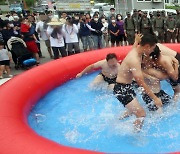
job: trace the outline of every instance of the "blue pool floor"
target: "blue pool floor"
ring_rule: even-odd
[[[142,130],[138,133],[134,133],[133,128],[133,122],[136,116],[132,116],[124,120],[119,120],[120,116],[125,110],[122,104],[115,98],[113,94],[105,89],[99,90],[95,90],[91,89],[90,84],[98,73],[96,72],[91,74],[83,76],[82,78],[72,80],[58,87],[50,92],[38,102],[38,103],[33,109],[28,118],[29,125],[33,129],[40,135],[61,144],[74,147],[110,153],[111,152],[160,152],[162,153],[167,152],[180,151],[180,111],[180,107],[179,102],[175,108],[172,104],[165,107],[163,115],[158,115],[157,113],[148,111],[140,95],[138,95],[138,99],[146,111],[147,115]],[[165,90],[168,94],[173,95],[172,87],[165,80],[161,84],[163,90]]]

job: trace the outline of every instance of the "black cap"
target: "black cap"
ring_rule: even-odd
[[[125,13],[128,15],[130,15],[130,12]]]
[[[153,15],[153,13],[151,12],[149,12],[149,15]]]
[[[147,14],[147,11],[142,12],[145,14]]]
[[[137,12],[137,9],[134,9],[133,12]]]
[[[172,13],[169,13],[168,16],[171,17],[172,17]]]
[[[115,8],[110,8],[110,10],[115,10]]]

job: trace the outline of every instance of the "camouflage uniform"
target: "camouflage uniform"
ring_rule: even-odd
[[[144,16],[142,18],[139,22],[139,27],[138,25],[139,29],[139,30],[141,34],[145,34],[150,33],[148,34],[152,33],[152,27],[151,22],[149,18],[147,18],[147,13],[145,12]]]
[[[176,19],[176,23],[177,33],[176,31],[177,35],[177,42],[180,43],[180,12],[179,10],[179,14],[177,14],[175,18]]]
[[[165,20],[161,17],[157,17],[154,19],[153,26],[153,30],[156,35],[158,39],[158,42],[163,43],[164,41],[165,36],[164,33],[165,33],[164,28]]]
[[[166,25],[165,23],[166,29],[166,41],[167,43],[171,43],[171,38],[174,44],[175,42],[175,37],[176,23],[175,19],[172,17],[172,14],[170,14],[169,13],[168,18],[166,21]]]
[[[136,31],[137,33],[137,28],[136,21],[131,17],[129,11],[127,14],[128,17],[125,19],[124,26],[124,30],[127,36],[127,40],[130,45],[133,45],[134,44],[135,36]]]

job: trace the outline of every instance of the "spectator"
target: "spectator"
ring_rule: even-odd
[[[147,12],[144,12],[143,16],[142,17],[139,22],[139,27],[138,25],[139,29],[139,32],[144,35],[145,34],[150,34],[151,33],[152,35],[152,27],[150,19],[147,17]]]
[[[109,47],[109,38],[108,27],[108,23],[105,17],[103,17],[102,16],[101,21],[103,25],[102,31],[103,35],[103,42],[105,47]]]
[[[62,23],[66,23],[67,15],[67,13],[63,12],[62,13],[60,20]]]
[[[27,49],[31,52],[33,53],[35,60],[36,58],[37,64],[41,63],[39,61],[39,56],[38,54],[39,50],[34,38],[35,28],[33,25],[30,25],[30,27],[29,32],[23,32],[21,33],[24,41],[25,41],[26,45],[27,45]],[[28,22],[27,20],[26,22]]]
[[[125,45],[127,45],[126,38],[124,31],[124,22],[121,14],[117,14],[116,18],[118,27],[119,27],[119,39],[121,47],[123,44],[123,41]]]
[[[48,19],[47,15],[43,14],[40,14],[40,20],[36,25],[36,33],[37,31],[40,35],[40,36],[45,43],[46,46],[48,50],[50,57],[50,58],[54,58],[53,57],[51,49],[50,42],[49,38],[47,34],[47,30],[48,26],[46,22]]]
[[[33,28],[34,35],[36,39],[35,41],[37,45],[39,51],[38,52],[39,57],[41,58],[45,58],[42,54],[41,49],[39,36],[35,29],[36,29],[36,25],[35,18],[33,15],[29,15],[31,16],[28,16],[28,21],[32,24],[31,28]]]
[[[66,46],[67,44],[68,55],[70,55],[74,54],[73,50],[74,48],[75,53],[80,53],[79,43],[78,36],[78,26],[74,24],[73,23],[72,17],[68,16],[70,17],[67,17],[67,21],[66,24],[63,25],[62,30],[63,33],[65,38]]]
[[[127,38],[127,42],[128,40],[129,45],[133,45],[134,43],[135,37],[135,33],[137,33],[137,27],[136,22],[131,16],[130,12],[127,12],[127,18],[125,18],[124,25],[124,29],[125,35]]]
[[[119,30],[120,32],[118,25],[116,24],[116,20],[114,16],[112,16],[111,21],[111,22],[108,26],[108,30],[110,34],[111,38],[111,47],[114,47],[116,43],[116,46],[119,46]]]
[[[167,43],[171,43],[171,39],[174,44],[175,42],[175,34],[176,26],[176,22],[171,13],[168,14],[168,19],[166,21],[166,25],[165,23],[166,29],[166,41]]]
[[[177,38],[177,42],[180,43],[180,10],[176,10],[177,12],[176,19],[175,17],[176,21],[176,27],[177,29],[176,34]]]
[[[110,24],[111,23],[111,19],[112,17],[116,17],[115,8],[110,8],[110,12],[108,16],[108,23]]]
[[[102,36],[103,24],[102,25],[101,21],[99,21],[98,15],[95,14],[93,17],[93,20],[91,20],[91,26],[92,30],[91,28],[92,34],[92,36],[94,44],[94,49],[98,49],[99,47],[99,49],[103,48]]]
[[[4,77],[2,76],[4,71],[6,70],[8,75],[8,77],[11,77],[9,78],[13,77],[10,73],[10,63],[11,57],[9,52],[5,49],[4,48],[4,43],[0,41],[0,79],[1,79]]]
[[[54,59],[58,59],[60,57],[59,52],[60,52],[62,57],[66,57],[67,55],[67,53],[65,49],[65,45],[63,36],[62,31],[62,22],[58,21],[58,19],[56,18],[52,18],[50,23],[48,23],[47,34],[48,34],[50,38],[50,42],[54,55]]]
[[[91,37],[91,32],[89,28],[87,27],[90,26],[91,26],[89,20],[90,19],[81,19],[79,25],[79,33],[83,46],[84,51],[87,51],[89,47],[89,50],[92,50],[93,48],[93,41]]]

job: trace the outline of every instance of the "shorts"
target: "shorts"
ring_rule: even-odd
[[[26,42],[27,48],[30,52],[34,53],[38,53],[39,50],[37,45],[35,41],[33,39],[32,41],[28,41]]]
[[[104,75],[105,74],[100,73],[99,75],[103,75],[102,76],[105,82],[107,82],[109,84],[115,84],[116,82],[116,78],[118,77],[113,78],[109,78]]]
[[[180,84],[180,66],[178,69],[179,73],[178,76],[178,80],[177,81],[173,81],[171,78],[169,81],[172,86],[176,86]],[[177,55],[175,57],[179,62],[180,64],[180,54],[178,52]]]
[[[137,83],[137,82],[133,80],[132,83],[133,87],[135,88],[139,88],[140,87]]]
[[[4,61],[0,61],[0,65],[10,66],[10,60],[2,60]]]
[[[134,89],[132,84],[116,83],[114,87],[114,95],[116,95],[116,97],[124,106],[124,107],[133,100],[136,96]]]
[[[51,47],[50,42],[50,40],[45,40],[45,46],[46,44],[47,48],[50,48]]]
[[[156,111],[158,108],[154,103],[152,100],[147,94],[143,93],[142,98],[147,105],[147,106],[150,112],[151,111]],[[160,92],[154,94],[157,96],[157,97],[161,99],[163,105],[169,104],[170,103],[172,98],[166,93],[162,90],[160,90]]]

